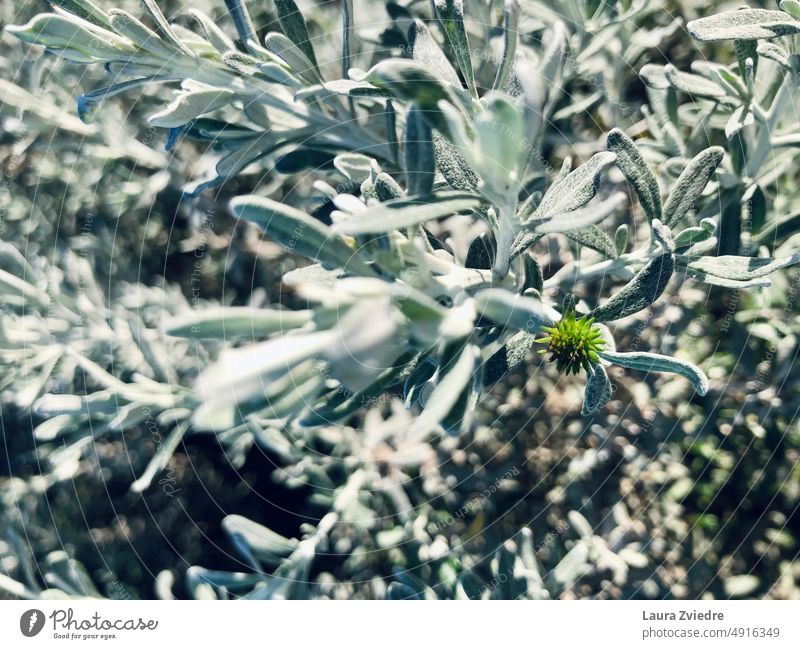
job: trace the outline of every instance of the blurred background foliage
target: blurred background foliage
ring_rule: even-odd
[[[165,131],[148,126],[146,117],[170,95],[158,86],[109,99],[90,126],[76,118],[76,96],[103,84],[103,70],[71,65],[4,35],[0,41],[0,167],[0,270],[39,279],[64,312],[44,315],[72,324],[54,332],[10,307],[0,312],[0,352],[3,356],[0,470],[0,590],[5,596],[202,597],[456,597],[651,598],[800,597],[800,430],[798,270],[775,274],[771,288],[745,291],[684,283],[675,296],[629,318],[619,346],[681,350],[706,370],[713,384],[708,396],[691,398],[689,385],[669,375],[627,376],[621,368],[609,370],[617,389],[607,408],[590,418],[580,416],[582,386],[534,360],[507,376],[480,405],[479,423],[468,437],[447,437],[409,448],[406,436],[410,419],[396,394],[380,400],[347,427],[313,429],[302,440],[254,423],[217,435],[172,435],[168,412],[127,411],[123,434],[110,424],[81,435],[36,429],[47,419],[30,408],[41,392],[90,393],[84,382],[142,379],[189,385],[211,350],[158,336],[164,317],[215,304],[265,304],[289,300],[278,279],[296,262],[252,228],[237,226],[225,207],[232,196],[295,180],[266,166],[250,168],[218,189],[188,200],[182,188],[203,170],[205,144],[185,140],[165,151]],[[685,1],[657,3],[632,20],[627,35],[639,33],[624,55],[609,46],[589,73],[575,75],[556,115],[546,154],[551,160],[586,151],[610,128],[636,125],[648,98],[638,71],[644,63],[668,63],[685,70],[700,52],[683,25],[725,4]],[[363,42],[402,51],[405,36],[388,18],[402,15],[398,3],[356,2],[362,15],[386,13],[361,28]],[[28,370],[9,361],[20,347],[52,336],[76,351],[71,366],[42,373],[52,360],[42,357]],[[333,31],[342,9],[335,3],[301,3],[314,37]],[[20,24],[45,8],[44,3],[2,2],[2,25]],[[250,3],[259,31],[277,25],[271,3]],[[702,48],[704,56],[724,64],[736,60],[729,44],[715,43]],[[191,2],[232,31],[222,2]],[[551,242],[546,277],[570,250]],[[338,61],[338,50],[317,38],[319,61]],[[185,9],[182,2],[158,3],[169,17]],[[116,396],[92,407],[118,409],[128,403]],[[80,294],[80,320],[72,323],[70,299]],[[147,475],[147,466],[163,451],[163,470]],[[403,6],[428,16],[427,3],[411,1]],[[137,1],[113,3],[138,16]],[[90,421],[61,421],[67,429]],[[795,234],[784,225],[783,241]]]

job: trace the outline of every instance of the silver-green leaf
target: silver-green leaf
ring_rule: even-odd
[[[464,77],[471,92],[476,93],[476,89],[468,39],[464,23],[463,0],[434,0],[434,5],[437,17],[443,28]]]
[[[721,147],[715,146],[704,150],[692,159],[681,174],[671,190],[664,206],[663,222],[666,226],[670,226],[686,215],[702,192],[724,157],[724,151]]]
[[[475,307],[478,314],[491,320],[499,325],[535,334],[542,326],[548,326],[553,324],[554,319],[557,315],[552,308],[546,306],[539,299],[523,296],[504,289],[497,288],[479,291],[475,296]]]
[[[745,8],[740,10],[729,11],[692,21],[687,24],[687,28],[692,37],[698,40],[708,42],[726,40],[747,40],[770,39],[800,33],[800,21],[794,19],[788,13],[774,10]]]
[[[583,206],[593,198],[597,190],[601,171],[617,159],[613,152],[601,152],[596,154],[588,161],[551,186],[534,213],[534,219],[543,220],[557,214],[573,211]]]
[[[648,372],[665,372],[678,374],[690,380],[695,390],[702,396],[708,392],[709,384],[708,379],[702,371],[691,363],[671,357],[649,352],[633,352],[623,353],[604,351],[599,355],[608,362],[627,368]]]
[[[592,363],[584,393],[584,400],[581,412],[584,416],[595,413],[603,407],[610,399],[612,394],[611,384],[604,367],[598,363]]]
[[[409,194],[425,196],[430,194],[433,188],[435,172],[435,160],[431,129],[418,106],[412,105],[407,114],[404,147],[404,157],[406,176],[406,187]]]
[[[589,315],[599,321],[613,321],[634,314],[652,304],[663,292],[674,270],[675,263],[673,254],[666,253],[654,258],[634,276],[632,280],[612,296],[605,304],[594,309]]]
[[[607,149],[617,155],[616,164],[634,188],[640,203],[649,221],[662,218],[662,205],[659,186],[657,180],[632,139],[619,129],[614,129],[607,134]]]
[[[417,225],[424,222],[454,215],[461,212],[475,209],[480,206],[480,198],[457,193],[437,194],[434,198],[427,197],[418,201],[411,197],[376,205],[361,213],[335,224],[332,228],[334,232],[351,235],[378,234]]]
[[[288,251],[308,258],[362,275],[375,276],[374,272],[343,239],[330,229],[312,217],[296,209],[273,200],[256,196],[235,197],[231,203],[231,209],[238,218],[253,222],[263,227],[266,233]]]

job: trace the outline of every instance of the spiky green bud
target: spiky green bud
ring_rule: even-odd
[[[564,313],[562,317],[554,326],[541,328],[547,335],[534,341],[547,345],[547,348],[539,351],[540,354],[550,354],[549,360],[556,363],[558,370],[562,372],[577,374],[581,368],[588,370],[592,362],[599,362],[599,352],[603,351],[605,344],[600,328],[594,324],[594,319],[585,317],[577,318],[573,309]]]

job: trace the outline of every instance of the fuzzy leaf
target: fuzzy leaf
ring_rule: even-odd
[[[208,15],[197,9],[189,9],[189,13],[199,24],[206,38],[221,54],[236,49],[236,45],[233,41]]]
[[[194,58],[194,54],[179,38],[155,0],[139,0],[154,21],[157,28],[165,38],[179,49],[190,58]]]
[[[215,88],[190,91],[180,93],[167,108],[151,116],[148,121],[151,125],[166,128],[173,128],[183,126],[197,117],[216,110],[233,102],[236,98],[236,92]]]
[[[300,364],[325,350],[337,345],[339,337],[335,331],[323,331],[283,337],[239,348],[225,350],[220,356],[218,361],[204,370],[197,380],[195,388],[199,397],[204,401],[204,406],[196,411],[193,419],[196,425],[200,422],[217,422],[213,410],[224,412],[229,406],[246,402],[258,398],[263,399],[267,389],[281,377],[285,378],[293,389],[300,382],[294,371]],[[234,412],[219,420],[227,425],[232,424]],[[305,378],[306,372],[295,372]]]
[[[592,363],[584,393],[584,399],[581,414],[585,416],[596,412],[602,408],[610,399],[612,395],[611,384],[604,367],[599,363]]]
[[[136,481],[132,483],[130,488],[133,493],[141,493],[149,487],[155,477],[167,466],[182,440],[189,426],[185,423],[179,423],[166,438],[163,443],[157,445],[156,451],[142,474]]]
[[[479,187],[479,177],[469,165],[455,146],[438,133],[434,131],[433,138],[434,150],[438,167],[442,174],[453,189],[461,191],[477,192]]]
[[[746,127],[754,123],[754,115],[749,106],[738,106],[731,115],[725,126],[725,135],[730,140]]]
[[[616,249],[614,243],[605,232],[595,225],[591,225],[581,230],[572,230],[562,232],[565,236],[579,244],[601,253],[607,258],[612,259],[616,257]]]
[[[736,39],[745,40],[770,39],[800,33],[800,23],[785,12],[773,10],[747,8],[722,13],[692,21],[687,24],[687,28],[692,37],[698,40],[707,42]]]
[[[369,70],[363,78],[353,78],[357,81],[367,81],[377,87],[386,91],[394,97],[417,104],[424,112],[425,117],[430,121],[431,126],[445,132],[447,131],[447,124],[438,106],[440,100],[451,101],[451,95],[445,83],[434,73],[418,62],[400,59],[388,59],[378,63]]]
[[[476,310],[479,315],[489,319],[501,326],[531,333],[536,332],[543,326],[548,326],[553,324],[555,314],[553,309],[545,306],[539,299],[522,296],[504,289],[497,288],[479,291],[474,297]]]
[[[389,93],[385,90],[376,87],[371,84],[364,82],[360,82],[347,79],[343,79],[324,83],[323,85],[324,89],[333,94],[342,95],[353,97],[388,97]]]
[[[629,233],[627,224],[622,224],[615,230],[614,241],[613,239],[617,257],[625,252],[628,242]]]
[[[266,198],[255,196],[235,197],[231,203],[231,209],[238,218],[251,221],[262,227],[269,236],[290,252],[363,275],[374,276],[374,272],[343,239],[317,220],[294,208]]]
[[[520,10],[518,0],[504,0],[503,37],[504,41],[502,58],[497,70],[494,82],[492,88],[496,90],[505,90],[515,61],[519,39],[518,24],[519,26]]]
[[[229,306],[205,309],[172,319],[165,324],[166,335],[188,338],[197,340],[208,339],[230,340],[245,337],[257,337],[301,327],[310,321],[312,313],[308,311],[299,311],[264,309],[257,309],[249,307],[233,307]]]
[[[685,249],[700,242],[708,240],[715,233],[707,228],[699,226],[693,226],[680,231],[674,238],[674,243],[676,250]]]
[[[726,97],[726,91],[719,85],[701,76],[679,71],[672,65],[667,65],[664,69],[666,77],[674,88],[680,91],[694,96],[718,99]]]
[[[418,107],[412,105],[408,112],[406,122],[404,156],[407,192],[411,195],[429,195],[433,188],[435,172],[435,161],[431,130]]]
[[[426,198],[420,202],[410,198],[374,206],[360,214],[338,223],[333,228],[334,232],[352,235],[385,233],[396,229],[414,226],[427,221],[454,215],[460,212],[475,209],[481,204],[477,197],[454,193],[447,194],[439,194],[432,198]]]
[[[394,199],[401,198],[404,194],[402,187],[388,174],[384,172],[380,172],[377,176],[374,183],[375,189],[378,197],[381,202],[389,201]]]
[[[237,544],[244,543],[252,554],[258,559],[273,563],[276,557],[286,557],[298,547],[298,540],[287,538],[243,516],[232,514],[225,517],[222,522],[222,528]]]
[[[538,220],[543,220],[557,214],[569,212],[582,207],[594,197],[598,187],[600,174],[602,170],[616,160],[616,155],[611,152],[601,152],[596,154],[589,160],[550,187],[534,213],[534,217]]]
[[[71,15],[39,14],[23,26],[9,26],[5,29],[23,42],[42,46],[52,50],[78,53],[85,58],[83,62],[96,61],[112,61],[122,59],[136,51],[133,45],[126,39],[82,19]]]
[[[541,293],[544,287],[544,281],[542,268],[537,259],[532,254],[526,254],[523,256],[524,278],[524,283],[522,284],[520,292],[524,294],[527,289],[533,289]]]
[[[528,351],[535,342],[536,334],[519,331],[510,338],[500,349],[487,359],[483,365],[482,376],[483,386],[488,388],[498,382],[510,371],[524,361]]]
[[[476,349],[471,345],[466,343],[457,359],[449,365],[448,371],[439,381],[427,400],[424,409],[420,415],[413,423],[409,431],[409,436],[413,439],[421,439],[428,435],[452,410],[459,400],[463,391],[471,382],[476,359]]]
[[[517,235],[513,242],[510,255],[510,259],[514,259],[524,252],[530,247],[542,239],[546,235],[534,232],[527,232],[523,231]],[[569,233],[564,233],[568,235],[569,237]]]
[[[303,53],[316,68],[317,62],[305,20],[294,0],[274,0],[275,6],[280,24],[284,33]]]
[[[50,0],[50,4],[55,6],[88,21],[100,26],[106,27],[110,26],[109,16],[103,11],[88,0]]]
[[[635,352],[621,353],[605,351],[599,353],[602,358],[612,363],[624,367],[649,372],[665,372],[678,374],[690,380],[696,391],[702,396],[707,393],[709,386],[708,379],[702,371],[691,363],[674,358],[658,354],[645,352]]]
[[[99,106],[104,100],[127,91],[133,88],[150,85],[155,82],[160,80],[155,77],[145,77],[125,81],[87,93],[79,95],[77,99],[77,112],[80,119],[87,124],[92,122]]]
[[[697,257],[685,256],[677,257],[689,270],[724,279],[746,281],[761,278],[779,269],[800,263],[800,252],[789,257],[777,259],[765,258],[755,258],[730,255],[714,257],[708,256]]]
[[[476,136],[475,166],[481,173],[487,195],[494,196],[503,201],[506,195],[514,190],[519,162],[524,149],[524,123],[520,111],[505,95],[493,94],[484,99],[486,108],[474,121]]]
[[[460,81],[458,75],[441,49],[431,35],[428,29],[423,22],[416,19],[409,28],[409,44],[412,49],[412,56],[413,60],[423,64],[438,75],[444,82],[460,88]]]
[[[687,276],[710,285],[734,289],[768,287],[773,283],[767,278],[757,278],[749,280],[733,280],[723,278],[697,271],[681,266],[681,268],[685,271]]]
[[[434,0],[434,5],[437,17],[443,28],[468,87],[472,93],[476,93],[474,76],[470,53],[470,48],[464,22],[463,0]]]
[[[177,50],[170,44],[165,43],[158,34],[146,26],[133,16],[119,9],[111,9],[108,13],[112,29],[120,35],[126,38],[139,47],[157,56],[168,59],[174,57]]]
[[[757,54],[762,57],[767,58],[774,61],[787,70],[791,68],[791,65],[788,52],[778,44],[770,42],[760,42],[757,46]]]
[[[494,260],[495,250],[495,242],[489,233],[481,233],[473,239],[470,244],[464,264],[466,268],[471,268],[488,270],[491,269]]]
[[[372,169],[373,159],[365,155],[358,153],[344,153],[336,156],[333,163],[335,168],[350,180],[359,184],[363,183],[370,176]]]
[[[240,40],[244,43],[257,40],[256,32],[244,0],[225,0],[225,4],[238,32]]]
[[[658,219],[654,219],[651,225],[651,235],[654,241],[659,244],[664,251],[670,253],[675,251],[675,244],[670,230]]]
[[[534,223],[534,230],[541,233],[553,233],[578,230],[601,221],[611,214],[626,200],[627,196],[622,192],[617,192],[598,204],[592,205],[568,212],[556,214],[543,223]]]
[[[613,129],[607,136],[607,149],[617,155],[616,164],[634,188],[640,203],[649,221],[662,218],[662,205],[659,186],[657,180],[644,159],[635,143],[621,129]]]
[[[715,146],[704,150],[692,159],[681,174],[671,190],[664,206],[664,213],[663,224],[669,227],[685,216],[692,207],[695,201],[701,194],[723,158],[724,150],[720,147]]]
[[[607,321],[616,320],[638,312],[650,305],[662,294],[674,270],[675,262],[672,254],[664,254],[653,259],[634,276],[632,280],[613,295],[605,304],[594,309],[589,315],[599,321]]]

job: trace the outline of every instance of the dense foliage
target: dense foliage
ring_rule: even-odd
[[[13,595],[324,597],[452,598],[798,596],[798,506],[797,265],[800,260],[800,190],[797,172],[800,2],[711,13],[696,3],[447,0],[303,6],[287,0],[249,10],[241,0],[171,13],[152,0],[117,9],[81,0],[51,0],[52,13],[6,17],[3,143],[7,182],[2,224],[0,342],[7,477],[2,479],[1,587]],[[160,547],[143,559],[137,540]],[[130,550],[110,560],[111,547]]]

